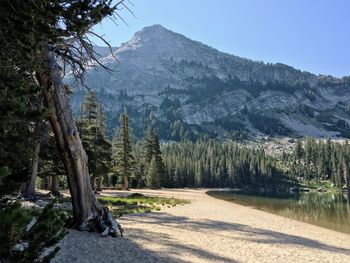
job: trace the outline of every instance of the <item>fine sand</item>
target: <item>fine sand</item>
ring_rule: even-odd
[[[119,220],[125,231],[125,238],[101,238],[98,234],[72,231],[60,243],[61,250],[52,261],[55,262],[123,262],[127,263],[140,262],[275,262],[345,262],[350,263],[350,235],[340,233],[251,208],[216,199],[205,194],[205,190],[162,190],[158,191],[146,190],[136,190],[145,194],[188,199],[192,202],[183,206],[179,205],[171,208],[163,207],[161,211],[144,214],[135,214],[124,216]],[[104,191],[103,195],[119,195],[127,193],[118,191]]]

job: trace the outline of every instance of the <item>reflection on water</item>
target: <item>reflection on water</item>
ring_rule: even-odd
[[[234,191],[209,191],[208,194],[214,197],[222,199],[246,206],[250,206],[259,209],[280,215],[309,223],[323,227],[350,234],[350,201],[348,195],[339,193],[303,193],[270,195],[272,194],[245,194]]]

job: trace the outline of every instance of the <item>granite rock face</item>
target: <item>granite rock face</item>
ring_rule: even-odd
[[[92,89],[96,90],[107,111],[107,125],[111,132],[117,125],[118,113],[126,109],[132,120],[132,126],[137,136],[141,135],[143,130],[150,125],[156,128],[162,139],[176,140],[185,135],[193,138],[202,133],[225,139],[235,133],[243,132],[252,135],[323,136],[350,137],[350,82],[348,77],[340,78],[317,75],[301,71],[280,63],[274,64],[259,62],[224,53],[201,43],[187,38],[181,34],[175,33],[159,25],[155,25],[145,28],[135,34],[129,41],[118,48],[113,48],[114,57],[110,53],[108,48],[96,47],[97,52],[101,55],[100,62],[114,71],[108,72],[100,67],[95,67],[88,70],[86,76],[86,84]],[[72,99],[73,110],[78,113],[84,92],[84,88],[78,88]],[[69,74],[65,82],[72,83]]]

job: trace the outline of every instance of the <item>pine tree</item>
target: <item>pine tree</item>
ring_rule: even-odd
[[[143,141],[143,159],[144,165],[146,168],[146,174],[148,174],[148,170],[150,166],[150,164],[153,158],[155,159],[155,163],[156,165],[158,178],[159,182],[158,187],[165,185],[165,169],[161,151],[158,137],[154,132],[152,129],[148,129]]]
[[[0,198],[5,194],[18,190],[20,185],[28,180],[30,172],[32,166],[31,159],[33,155],[34,139],[34,130],[33,124],[42,121],[44,117],[42,110],[42,99],[38,96],[39,90],[37,86],[27,74],[21,70],[12,70],[12,65],[7,64],[21,56],[22,50],[7,53],[10,49],[0,51],[0,59],[1,63],[0,72],[0,171],[3,171],[0,184]]]
[[[133,171],[135,167],[135,163],[134,158],[132,154],[132,145],[131,138],[128,121],[128,117],[125,113],[121,113],[119,121],[120,121],[120,127],[113,141],[112,150],[113,170],[118,173],[123,184],[124,189],[129,189],[129,184]]]
[[[158,172],[158,169],[155,156],[153,156],[149,165],[146,181],[147,181],[147,187],[150,188],[154,189],[159,188],[160,184],[160,176]]]
[[[203,178],[204,170],[201,162],[199,161],[196,162],[195,180],[195,186],[198,187],[202,186],[203,184]]]
[[[112,146],[106,135],[105,121],[105,117],[102,105],[99,103],[98,112],[97,127],[97,131],[95,145],[95,153],[97,161],[95,165],[95,172],[97,176],[97,190],[101,190],[102,179],[106,185],[108,182],[108,174],[110,169],[110,165],[112,154]]]
[[[349,173],[349,168],[348,164],[345,159],[342,164],[343,166],[343,180],[345,184],[346,189],[349,191],[350,182],[348,181],[350,180]]]
[[[86,95],[83,104],[83,110],[82,117],[77,122],[78,129],[81,135],[84,148],[88,157],[88,163],[91,180],[91,185],[94,190],[100,190],[102,182],[102,177],[106,180],[109,169],[109,164],[111,157],[111,145],[106,136],[105,131],[105,119],[102,105],[97,103],[97,97],[95,92],[91,92]]]
[[[142,141],[137,142],[134,147],[133,156],[134,156],[136,165],[135,164],[134,174],[132,182],[133,187],[140,188],[147,186],[146,185],[146,169],[145,164],[143,158],[143,148]]]
[[[302,158],[303,156],[303,146],[301,140],[300,141],[299,139],[295,145],[294,153],[295,159],[296,160],[298,160]]]
[[[149,128],[147,131],[143,140],[143,160],[146,166],[147,167],[148,167],[152,159],[154,150],[154,134],[153,129]]]
[[[165,169],[161,151],[158,137],[155,133],[154,135],[153,144],[153,156],[155,159],[156,164],[157,168],[157,172],[159,177],[159,187],[164,185],[165,183]]]

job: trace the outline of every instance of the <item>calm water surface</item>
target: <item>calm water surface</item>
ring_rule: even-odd
[[[246,206],[250,206],[262,210],[298,220],[334,230],[341,232],[350,234],[350,202],[349,198],[346,194],[336,193],[303,193],[270,195],[272,194],[245,194],[235,191],[209,191],[208,194],[214,197],[222,199]]]

